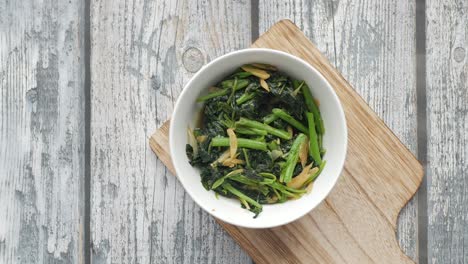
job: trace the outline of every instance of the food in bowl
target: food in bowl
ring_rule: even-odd
[[[314,100],[306,81],[296,80],[281,72],[271,65],[254,63],[242,67],[209,89],[209,93],[198,98],[197,102],[204,104],[199,119],[194,129],[188,129],[189,142],[186,146],[186,151],[190,164],[200,170],[201,181],[206,190],[212,190],[217,194],[232,198],[238,199],[243,207],[253,212],[256,218],[262,211],[262,204],[283,203],[290,199],[297,199],[312,190],[313,183],[324,168],[326,162],[323,158],[325,153],[322,143],[325,130],[319,107],[319,102]]]

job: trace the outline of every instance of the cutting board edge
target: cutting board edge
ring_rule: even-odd
[[[404,147],[406,159],[412,159],[407,163],[415,166],[412,173],[413,177],[412,177],[414,185],[408,191],[408,195],[405,196],[405,201],[401,203],[401,204],[394,220],[394,241],[400,250],[402,256],[413,262],[403,251],[397,240],[397,222],[402,210],[415,195],[420,187],[422,183],[424,175],[424,168],[423,166],[412,152],[408,149],[388,126],[375,113],[357,92],[352,87],[346,79],[342,76],[340,72],[336,70],[324,56],[321,54],[324,59],[322,63],[331,68],[337,76],[345,85],[347,92],[355,98],[361,101],[367,107],[366,111],[370,111],[376,118],[377,122],[385,127],[392,139],[400,146]],[[245,244],[246,239],[250,244],[250,242],[240,229],[225,223],[220,220],[215,218],[215,219],[234,239],[242,248],[244,248],[255,261],[260,263],[264,263],[269,258],[252,249],[249,249]],[[166,153],[169,158],[165,157],[164,159],[170,160],[170,151],[168,147],[158,144],[156,138],[161,135],[161,131],[158,130],[150,136],[149,141],[152,150],[156,153],[161,152],[157,150],[158,146],[162,149],[167,150]],[[278,22],[274,25],[266,32],[262,36],[266,34],[278,24],[287,24],[288,27],[292,26],[299,31],[298,27],[288,19],[286,19]],[[175,171],[171,161],[168,169],[175,175]],[[169,129],[167,125],[164,131],[168,132]],[[162,125],[164,127],[169,120]],[[253,43],[254,46],[258,41],[258,40]],[[168,133],[164,136],[168,138]],[[168,164],[161,159],[164,164]]]

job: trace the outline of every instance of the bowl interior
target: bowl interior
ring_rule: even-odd
[[[329,83],[313,68],[303,61],[287,53],[266,49],[247,49],[227,54],[211,62],[200,70],[185,87],[176,104],[170,127],[170,140],[171,156],[179,179],[185,189],[198,205],[214,216],[226,222],[240,226],[254,228],[264,228],[282,225],[297,219],[307,213],[315,207],[324,199],[334,186],[341,172],[346,154],[347,134],[343,110],[337,97]],[[319,100],[321,113],[324,121],[325,131],[323,142],[324,147],[327,151],[323,158],[327,163],[322,173],[314,183],[313,192],[296,200],[291,200],[282,204],[264,205],[263,211],[257,218],[253,219],[253,213],[241,208],[238,200],[231,199],[220,196],[216,198],[213,191],[208,191],[202,186],[198,170],[190,165],[185,152],[185,146],[187,142],[187,127],[194,128],[196,116],[202,105],[195,102],[197,97],[207,93],[207,87],[212,86],[239,67],[249,63],[267,63],[275,66],[281,71],[296,79],[305,80],[309,86],[314,97]]]

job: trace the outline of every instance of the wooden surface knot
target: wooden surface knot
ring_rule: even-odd
[[[26,99],[31,103],[33,103],[37,101],[37,96],[38,96],[37,92],[37,88],[31,88],[33,89],[29,89],[26,93]]]
[[[186,70],[193,73],[197,72],[203,65],[204,63],[204,57],[202,52],[200,49],[193,47],[189,47],[189,48],[185,50],[182,56],[183,65]]]
[[[454,53],[454,60],[457,62],[461,62],[463,61],[465,57],[465,53],[466,53],[464,48],[460,47],[456,47],[458,48],[455,48]]]

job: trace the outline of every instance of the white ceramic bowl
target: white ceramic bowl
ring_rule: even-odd
[[[339,178],[345,159],[347,144],[347,131],[344,113],[338,98],[331,86],[317,70],[301,59],[283,52],[267,49],[246,49],[226,54],[212,61],[197,72],[187,84],[177,100],[170,126],[170,147],[171,157],[178,177],[184,188],[196,203],[213,216],[225,222],[235,225],[250,228],[268,228],[283,225],[302,217],[316,207],[329,193]],[[275,66],[281,71],[298,80],[305,80],[309,86],[314,97],[320,101],[320,109],[326,131],[323,138],[323,145],[327,151],[324,157],[327,163],[322,173],[314,183],[313,191],[299,199],[288,201],[282,204],[264,205],[263,210],[257,218],[253,219],[253,214],[246,209],[242,209],[238,200],[222,197],[216,198],[214,191],[208,191],[202,186],[198,170],[190,165],[185,150],[187,142],[187,127],[193,128],[196,114],[202,106],[195,102],[196,98],[207,93],[207,87],[212,86],[241,66],[249,63],[267,63]]]

